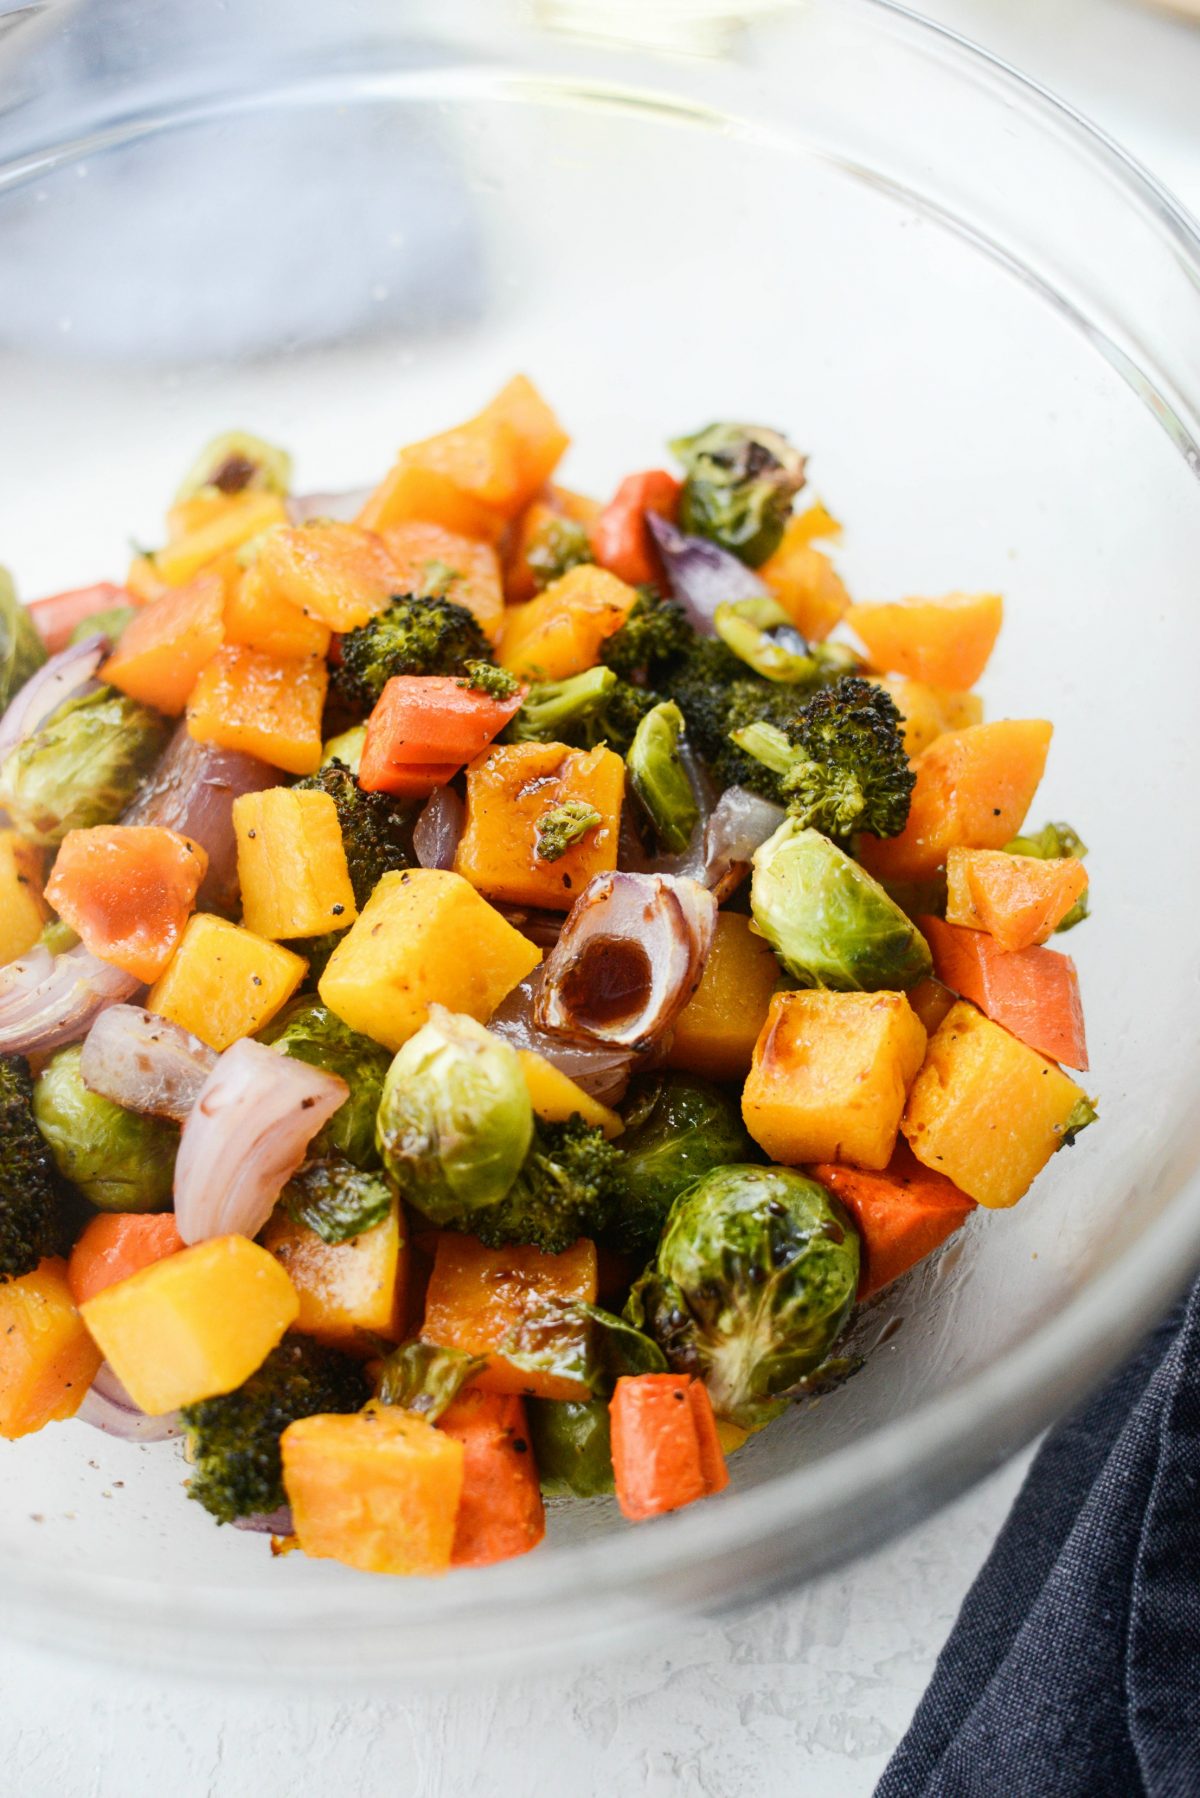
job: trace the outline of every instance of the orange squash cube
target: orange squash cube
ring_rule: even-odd
[[[41,1429],[45,1424],[74,1416],[94,1379],[102,1358],[73,1301],[67,1281],[66,1263],[61,1257],[47,1257],[32,1272],[0,1285],[0,1437],[12,1440]]]
[[[915,762],[916,780],[905,830],[889,840],[865,835],[858,840],[858,856],[871,874],[884,881],[918,882],[930,879],[945,865],[949,851],[956,846],[999,849],[1018,832],[1042,777],[1053,728],[1044,720],[1006,720],[976,725],[941,735]]]
[[[1081,861],[1071,858],[1040,859],[1033,857],[1007,854],[1002,851],[955,848],[948,853],[946,922],[989,932],[1004,951],[1018,951],[1045,942],[1088,888],[1088,875]]]
[[[220,503],[213,502],[187,533],[173,538],[168,544],[148,557],[136,559],[127,587],[141,598],[136,572],[140,561],[148,561],[153,582],[171,587],[186,585],[203,569],[274,526],[285,524],[288,513],[282,496],[262,490],[250,490],[222,497]]]
[[[470,610],[491,642],[495,640],[503,614],[504,600],[498,555],[492,544],[430,522],[412,519],[388,527],[379,532],[392,558],[396,574],[396,593],[420,596],[442,596]]]
[[[953,1007],[929,1043],[925,1062],[910,1091],[901,1128],[917,1160],[949,1179],[963,1192],[987,1208],[1008,1208],[1018,1201],[1061,1143],[1073,1113],[1086,1097],[1082,1089],[1057,1067],[963,1000]]]
[[[207,853],[197,842],[166,828],[112,825],[69,831],[62,841],[46,893],[62,921],[70,926],[94,955],[148,983],[157,979],[175,953],[208,867]]]
[[[395,566],[386,544],[372,532],[354,524],[319,519],[305,525],[274,530],[264,538],[254,565],[259,578],[268,591],[336,631],[343,632],[359,627],[384,608],[399,589]]]
[[[502,537],[508,524],[505,516],[456,484],[454,478],[424,460],[424,445],[401,451],[392,468],[366,502],[355,521],[363,527],[381,533],[408,520],[436,524],[455,533],[494,543]],[[515,480],[511,443],[508,433],[496,433],[497,452],[506,458],[509,485]]]
[[[977,694],[935,687],[900,675],[879,679],[877,684],[891,695],[902,717],[905,748],[910,760],[914,760],[939,737],[946,733],[981,723],[983,719],[983,699]]]
[[[763,1028],[781,970],[770,944],[753,930],[750,917],[724,911],[718,915],[714,939],[698,986],[678,1017],[665,1064],[719,1081],[743,1079],[750,1068],[754,1047]]]
[[[813,546],[810,515],[805,513],[793,517],[786,526],[779,546],[757,571],[795,626],[810,643],[823,641],[848,612],[851,603],[849,594],[827,555]]]
[[[606,570],[589,563],[574,568],[530,602],[507,609],[501,634],[499,660],[512,673],[531,680],[566,678],[596,665],[603,642],[621,626],[636,599],[637,591]]]
[[[196,913],[189,920],[173,958],[146,997],[145,1008],[180,1025],[220,1052],[242,1037],[256,1034],[273,1018],[300,985],[308,964],[294,952],[213,914]]]
[[[472,1382],[484,1391],[572,1401],[590,1396],[584,1383],[555,1374],[518,1368],[498,1352],[507,1335],[524,1317],[550,1303],[596,1302],[598,1280],[596,1248],[584,1238],[559,1255],[548,1255],[529,1245],[510,1245],[493,1250],[467,1234],[439,1233],[421,1333],[425,1340],[487,1358],[487,1366]]]
[[[933,686],[962,690],[973,686],[982,675],[1003,623],[1003,602],[1000,595],[954,593],[942,598],[853,605],[846,618],[864,645],[873,665],[883,672],[903,675]]]
[[[245,927],[257,935],[274,940],[318,935],[350,927],[357,915],[336,805],[328,793],[277,787],[238,796],[232,808]]]
[[[43,898],[44,852],[12,829],[0,829],[0,967],[22,956],[38,940],[43,926],[51,914]]]
[[[281,1437],[283,1479],[300,1548],[310,1557],[333,1559],[366,1572],[426,1576],[444,1573],[450,1564],[463,1481],[464,1445],[422,1418],[403,1409],[370,1404],[357,1414],[309,1416],[290,1424]]]
[[[584,1091],[562,1071],[535,1051],[522,1049],[517,1051],[535,1116],[545,1122],[564,1122],[578,1114],[588,1125],[600,1127],[608,1139],[621,1135],[625,1127],[620,1115]]]
[[[173,589],[144,607],[129,623],[116,649],[101,668],[101,677],[134,698],[169,715],[182,715],[199,674],[220,648],[224,637],[225,584],[219,574],[210,571],[197,575],[189,585]]]
[[[230,644],[253,649],[270,656],[291,659],[324,658],[328,651],[332,634],[329,626],[283,597],[266,579],[256,560],[227,589],[224,614],[225,640]]]
[[[773,1161],[787,1165],[839,1161],[874,1170],[886,1168],[894,1149],[907,1092],[922,1065],[927,1035],[903,994],[894,992],[848,993],[816,990],[778,993],[772,1001],[743,1093],[743,1115],[748,1131]]]
[[[407,1249],[399,1203],[394,1199],[390,1215],[355,1238],[329,1245],[309,1227],[294,1221],[282,1206],[276,1209],[262,1234],[262,1244],[285,1268],[298,1295],[299,1309],[293,1329],[333,1346],[351,1351],[369,1349],[372,1336],[398,1342],[402,1332],[407,1264]]]
[[[551,409],[526,375],[517,375],[511,379],[477,416],[476,424],[502,425],[510,433],[517,470],[517,489],[501,507],[509,518],[514,517],[528,505],[551,476],[571,441]]]
[[[492,747],[468,767],[466,825],[456,854],[455,868],[480,891],[495,901],[567,911],[593,875],[615,869],[625,772],[622,758],[602,745],[590,751],[572,750],[563,745],[530,742]],[[591,805],[601,820],[555,860],[544,860],[539,853],[538,824],[549,812],[569,801]]]
[[[285,659],[239,647],[226,646],[211,659],[198,676],[187,707],[188,731],[194,739],[245,752],[297,776],[317,771],[322,759],[321,723],[328,678],[326,663],[319,658]]]

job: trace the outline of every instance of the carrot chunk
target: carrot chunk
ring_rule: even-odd
[[[857,1298],[862,1301],[883,1289],[940,1246],[977,1206],[946,1177],[924,1167],[901,1140],[887,1168],[879,1173],[827,1162],[811,1166],[806,1170],[840,1199],[853,1216],[860,1238],[861,1264]]]
[[[634,1522],[681,1508],[697,1499],[722,1491],[729,1479],[707,1388],[701,1382],[690,1377],[667,1373],[620,1377],[610,1404],[612,1455],[616,1495],[624,1516]]]
[[[359,773],[363,789],[403,795],[426,793],[449,780],[460,767],[484,751],[520,706],[521,693],[501,701],[447,676],[397,676],[389,680],[368,720]]]
[[[592,551],[598,563],[631,586],[662,580],[661,564],[646,522],[646,512],[653,512],[674,522],[678,513],[681,482],[664,470],[651,470],[627,476],[620,484],[613,498],[597,518],[591,532]]]
[[[173,1212],[144,1214],[126,1213],[103,1213],[93,1217],[74,1246],[67,1265],[67,1280],[75,1305],[80,1305],[110,1286],[128,1278],[145,1267],[186,1247],[177,1229]]]
[[[937,977],[1025,1043],[1056,1062],[1086,1072],[1088,1064],[1084,1019],[1075,964],[1069,956],[1037,946],[1006,952],[989,934],[923,916],[917,922],[932,951]]]
[[[463,1481],[450,1564],[460,1566],[482,1566],[530,1552],[545,1536],[544,1510],[523,1399],[468,1387],[447,1410],[435,1427],[463,1445]]]
[[[164,827],[113,825],[69,831],[59,849],[45,895],[62,920],[74,930],[91,953],[147,983],[157,979],[175,952],[208,867],[208,855],[198,843]]]

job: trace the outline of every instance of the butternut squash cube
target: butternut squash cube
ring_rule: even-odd
[[[572,750],[561,744],[529,742],[492,747],[470,764],[467,773],[467,818],[455,859],[455,870],[494,901],[566,911],[594,875],[616,867],[625,767],[621,757],[602,745],[589,751]],[[538,825],[547,814],[567,802],[580,802],[594,808],[600,819],[557,859],[544,860],[539,853]]]
[[[323,658],[327,654],[332,634],[329,626],[286,598],[268,581],[256,561],[231,583],[225,602],[224,617],[225,639],[229,644],[249,648],[270,656],[294,659]]]
[[[612,1139],[623,1132],[625,1125],[619,1114],[588,1094],[556,1066],[534,1051],[522,1048],[518,1053],[535,1116],[545,1122],[565,1122],[574,1115],[580,1115],[588,1125],[600,1127],[607,1138]]]
[[[499,662],[511,672],[525,679],[561,679],[584,671],[597,663],[603,642],[620,627],[636,599],[636,590],[608,571],[591,564],[578,565],[546,588],[536,599],[507,609],[501,632]]]
[[[1062,1142],[1071,1115],[1087,1095],[1065,1073],[964,1000],[953,1006],[930,1041],[925,1061],[912,1087],[900,1127],[913,1152],[924,1165],[948,1177],[962,1191],[987,1208],[1007,1208],[1019,1200]]]
[[[392,558],[396,573],[396,592],[420,596],[441,595],[471,611],[490,640],[496,639],[503,615],[504,602],[498,554],[492,544],[429,522],[413,519],[390,526],[380,532]]]
[[[434,447],[418,444],[401,451],[391,469],[367,500],[355,521],[361,526],[381,533],[408,520],[435,524],[459,534],[494,543],[502,537],[508,524],[505,515],[460,485],[452,476],[455,471],[464,479],[478,480],[469,468],[469,452],[462,468],[456,469],[453,455],[444,452],[437,440],[429,440]],[[483,461],[501,464],[504,488],[511,490],[516,480],[511,437],[506,431],[494,429],[487,436],[483,450]],[[483,479],[485,487],[491,484],[485,472]]]
[[[402,1575],[438,1575],[449,1567],[463,1482],[464,1445],[421,1418],[400,1408],[371,1404],[358,1414],[309,1416],[292,1423],[281,1436],[283,1478],[299,1546],[310,1557],[333,1559],[366,1572]]]
[[[479,413],[473,424],[500,425],[510,433],[517,472],[517,489],[502,506],[508,517],[513,518],[528,505],[549,480],[571,441],[553,411],[527,376],[517,375],[510,380]]]
[[[486,1023],[506,995],[541,961],[540,951],[488,904],[462,876],[451,871],[415,869],[385,873],[358,919],[335,949],[319,985],[321,999],[349,1026],[395,1051],[425,1023],[429,1003],[436,1002]]]
[[[754,1047],[764,1025],[780,973],[779,964],[768,942],[754,931],[749,917],[724,911],[718,915],[715,936],[698,986],[678,1018],[665,1063],[718,1081],[743,1079],[750,1068]]]
[[[328,680],[327,664],[321,658],[283,658],[228,644],[207,662],[196,679],[187,706],[188,731],[193,738],[249,754],[297,776],[317,771],[322,757],[321,723]]]
[[[66,1262],[60,1257],[47,1257],[32,1272],[0,1284],[0,1437],[11,1440],[41,1429],[45,1424],[75,1415],[103,1359],[73,1301],[67,1281]]]
[[[258,1368],[298,1316],[299,1300],[285,1269],[265,1249],[240,1234],[209,1239],[157,1261],[85,1301],[80,1310],[88,1329],[136,1405],[148,1414],[157,1415],[236,1389]]]
[[[385,543],[374,533],[354,524],[317,518],[308,524],[271,531],[262,543],[255,564],[260,580],[270,592],[341,633],[358,627],[385,608],[398,588],[394,563]]]
[[[133,617],[112,656],[103,665],[101,677],[134,698],[173,717],[183,713],[199,673],[221,647],[224,631],[225,584],[219,573],[207,570],[183,587],[170,587],[162,597],[152,601]]]
[[[853,605],[846,619],[863,643],[873,665],[881,671],[902,675],[936,686],[962,690],[973,686],[982,674],[998,636],[1003,620],[1003,601],[999,594],[953,593],[942,598]]]
[[[272,940],[314,936],[349,927],[357,915],[336,806],[328,793],[277,787],[239,796],[232,804],[245,928]]]
[[[172,961],[147,995],[145,1008],[180,1025],[219,1051],[263,1028],[294,993],[304,977],[307,965],[302,957],[218,916],[199,912],[189,919]]]
[[[499,1347],[523,1317],[549,1303],[597,1302],[598,1270],[595,1244],[583,1238],[559,1255],[549,1255],[527,1244],[491,1249],[469,1235],[446,1232],[439,1235],[427,1292],[422,1337],[430,1342],[487,1357],[487,1366],[472,1382],[483,1390],[567,1401],[589,1397],[585,1384],[564,1376],[518,1368],[498,1353]]]
[[[16,830],[2,829],[0,833],[0,967],[22,956],[37,940],[51,913],[43,898],[44,855],[41,849],[25,840]]]
[[[1002,851],[954,848],[948,853],[946,922],[988,932],[1005,951],[1017,951],[1044,943],[1088,888],[1088,875],[1081,860],[1063,857],[1047,859],[1007,854]]]
[[[299,1309],[294,1329],[331,1345],[352,1351],[363,1346],[365,1332],[397,1342],[402,1332],[407,1262],[407,1249],[398,1199],[394,1200],[390,1215],[360,1235],[338,1244],[328,1244],[310,1228],[291,1219],[283,1206],[277,1208],[262,1233],[262,1244],[286,1270],[298,1295]]]
[[[812,545],[812,524],[808,513],[793,516],[786,527],[780,545],[757,571],[802,635],[811,642],[822,642],[847,613],[851,603],[850,596],[828,556]]]
[[[825,1161],[845,1162],[879,1171],[891,1160],[907,1091],[922,1064],[927,1035],[902,993],[844,993],[816,990],[778,993],[772,1001],[743,1094],[743,1115],[748,1130],[772,1160],[788,1165]]]
[[[147,559],[155,581],[167,587],[187,585],[203,568],[274,526],[287,523],[286,504],[280,495],[260,490],[251,490],[223,497],[221,503],[213,502],[207,509],[207,515],[185,534],[177,536]],[[136,582],[128,589],[142,598]]]
[[[910,759],[914,759],[942,734],[981,723],[983,719],[983,700],[978,694],[931,686],[923,682],[900,676],[891,676],[876,682],[891,695],[904,721],[903,732],[906,751]]]

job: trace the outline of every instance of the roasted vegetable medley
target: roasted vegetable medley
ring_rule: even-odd
[[[1053,730],[1038,718],[984,722],[977,684],[1002,626],[993,593],[853,604],[830,556],[841,527],[806,491],[807,460],[777,428],[717,421],[671,442],[678,469],[628,474],[605,505],[555,481],[569,439],[530,381],[518,376],[468,423],[407,447],[369,494],[294,497],[287,453],[240,431],[203,450],[170,505],[162,548],[139,553],[125,577],[23,604],[0,570],[0,1435],[13,1439],[70,1417],[187,1457],[187,1494],[214,1517],[366,1571],[425,1575],[519,1556],[545,1535],[544,1499],[615,1501],[636,1522],[721,1491],[742,1443],[852,1364],[842,1348],[854,1311],[944,1244],[978,1208],[1007,1209],[1097,1114],[1074,1075],[1088,1068],[1075,965],[1047,941],[1087,916],[1086,847],[1066,823],[1026,826]]]

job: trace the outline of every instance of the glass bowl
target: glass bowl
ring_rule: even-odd
[[[26,595],[117,575],[133,540],[153,542],[177,475],[210,433],[244,425],[292,447],[302,488],[353,487],[378,475],[398,445],[468,414],[515,369],[531,373],[577,434],[567,478],[598,493],[661,456],[663,438],[726,414],[778,421],[812,454],[812,487],[848,525],[840,566],[859,596],[1002,587],[1009,621],[984,687],[990,715],[1052,716],[1056,738],[1036,818],[1069,816],[1090,843],[1095,917],[1068,943],[1082,970],[1102,1123],[1056,1160],[1015,1212],[977,1215],[946,1253],[861,1314],[854,1337],[867,1365],[843,1387],[793,1412],[734,1457],[728,1495],[650,1526],[628,1529],[607,1500],[553,1508],[547,1545],[529,1559],[435,1583],[375,1580],[297,1555],[273,1562],[262,1539],[221,1529],[184,1498],[177,1450],[119,1444],[75,1422],[0,1449],[0,1572],[8,1627],[45,1643],[195,1670],[349,1679],[439,1676],[585,1653],[808,1577],[906,1527],[1014,1451],[1116,1362],[1200,1260],[1200,940],[1195,929],[1200,737],[1193,726],[1200,554],[1200,241],[1176,205],[1118,151],[1050,98],[947,34],[871,0],[823,0],[720,19],[673,47],[673,11],[637,10],[642,49],[596,35],[613,12],[556,7],[540,27],[493,5],[299,7],[264,1],[241,8],[88,7],[42,43],[0,121],[0,544]]]

